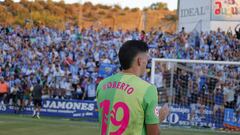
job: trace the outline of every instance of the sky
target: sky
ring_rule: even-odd
[[[63,0],[67,3],[76,3],[76,2],[80,3],[84,3],[88,1],[92,2],[93,4],[97,4],[101,3],[99,4],[113,5],[117,4],[124,8],[124,7],[129,6],[127,7],[133,8],[138,7],[142,9],[145,7],[149,7],[152,3],[160,2],[164,2],[168,4],[168,8],[171,10],[177,9],[177,0]],[[13,0],[17,2],[21,0]],[[61,1],[59,0],[52,0],[55,1]],[[0,0],[0,1],[4,1],[2,0]]]

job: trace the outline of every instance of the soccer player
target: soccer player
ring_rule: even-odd
[[[36,117],[39,119],[40,119],[40,112],[42,104],[42,92],[43,88],[41,84],[40,86],[40,80],[37,80],[37,84],[34,86],[32,94],[33,100],[34,105],[33,118]]]
[[[166,105],[160,110],[157,108],[158,104],[158,98],[157,91],[156,87],[140,78],[145,72],[148,59],[148,47],[146,43],[142,41],[131,40],[124,43],[120,49],[118,56],[121,66],[122,71],[112,76],[107,78],[100,82],[97,89],[97,102],[99,110],[99,116],[101,135],[156,135],[160,134],[159,123],[165,119],[169,112],[168,106]]]

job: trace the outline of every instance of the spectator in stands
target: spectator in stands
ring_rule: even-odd
[[[217,86],[214,92],[214,103],[215,103],[213,111],[213,116],[214,118],[218,118],[216,115],[217,111],[221,110],[220,111],[220,113],[223,114],[224,112],[224,96],[222,86]]]
[[[7,83],[5,81],[3,77],[0,77],[0,104],[4,105],[6,101],[7,95],[9,91],[9,87]]]
[[[14,76],[11,76],[9,80],[8,81],[9,89],[10,91],[8,97],[8,102],[11,106],[15,100],[16,102],[14,103],[17,103],[17,98],[16,97],[17,91],[16,86],[14,80]]]
[[[65,97],[62,97],[66,99],[71,99],[72,95],[72,93],[74,90],[72,84],[68,78],[65,82],[65,88],[66,94],[65,92]]]
[[[189,76],[187,72],[186,71],[182,69],[182,71],[180,73],[179,83],[180,89],[181,105],[186,106],[187,106],[188,102],[187,99],[188,101],[188,88]]]
[[[236,103],[236,108],[237,118],[239,118],[240,116],[240,90],[239,88],[236,94],[236,100],[237,98]]]
[[[170,93],[168,90],[167,92],[165,88],[164,90],[163,73],[163,72],[161,68],[162,67],[158,67],[156,70],[155,77],[154,76],[155,81],[154,79],[154,84],[156,85],[158,93],[158,99],[159,103],[166,102],[168,99],[168,93]]]
[[[86,87],[85,88],[84,99],[86,97],[87,100],[95,100],[96,96],[96,84],[92,78],[88,78]]]
[[[179,33],[185,34],[185,27],[182,27],[181,32]]]
[[[227,83],[225,83],[225,85],[223,89],[224,91],[225,106],[225,108],[232,108],[232,110],[235,106],[234,98],[235,94],[235,89],[232,88],[234,88],[233,83],[229,82]]]
[[[161,90],[163,87],[163,74],[161,70],[162,69],[156,69],[155,77],[153,78],[155,78],[154,83],[156,86],[158,90],[158,91],[162,91]]]
[[[146,35],[145,31],[141,31],[140,38],[140,40],[145,41],[146,40],[146,36],[144,35]]]
[[[40,83],[40,80],[38,80],[36,84],[34,86],[32,94],[34,107],[33,114],[33,118],[36,117],[39,119],[40,119],[40,112],[42,105],[42,97],[43,87]]]
[[[83,93],[84,93],[82,89],[81,88],[80,84],[77,84],[76,95],[77,93],[77,98],[75,99],[79,99],[82,100],[83,98]]]
[[[13,105],[14,109],[14,113],[17,113],[19,109],[18,101],[18,97],[17,92],[18,94],[19,89],[17,85],[15,85],[11,88],[10,92],[11,91],[10,93],[11,105]]]
[[[239,39],[240,41],[240,28],[238,24],[235,28],[235,31],[237,39]],[[238,26],[239,28],[237,31]]]
[[[190,121],[193,122],[194,122],[196,116],[196,112],[200,106],[200,104],[198,104],[199,96],[198,88],[196,83],[193,83],[193,85],[190,90],[191,91],[191,95],[189,100],[190,104],[190,110],[191,108],[190,112],[191,110],[190,117]]]

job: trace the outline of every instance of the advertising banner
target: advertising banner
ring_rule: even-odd
[[[217,21],[240,21],[240,0],[212,0],[212,20]]]
[[[95,101],[91,101],[73,100],[64,100],[50,99],[47,99],[43,100],[42,108],[40,114],[43,116],[53,116],[71,118],[87,118],[96,119],[97,121],[98,116],[97,109],[97,105]],[[0,113],[5,113],[9,114],[14,113],[14,108],[15,107],[11,106],[0,105]],[[19,113],[23,114],[32,114],[33,112],[33,106],[32,104],[24,108],[24,110]]]

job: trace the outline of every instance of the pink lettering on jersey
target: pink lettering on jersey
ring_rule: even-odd
[[[128,84],[121,82],[109,82],[106,84],[104,84],[102,89],[104,90],[113,88],[114,89],[122,90],[127,92],[128,95],[132,94],[134,92],[134,88],[132,87]]]
[[[112,86],[112,82],[109,82],[107,86],[107,88],[111,88]]]
[[[107,89],[107,85],[106,84],[102,86],[104,87],[101,89],[106,90]]]
[[[118,82],[117,85],[117,89],[120,89],[121,82]]]
[[[110,135],[122,135],[124,132],[128,127],[129,122],[130,118],[130,112],[129,108],[126,103],[122,102],[118,102],[114,104],[112,110],[110,110],[110,100],[105,100],[101,102],[100,105],[101,108],[99,113],[101,113],[102,114],[101,135],[107,135],[108,126],[108,121],[110,122],[115,126],[120,128],[117,129],[117,130],[110,132]],[[119,119],[117,119],[117,113],[119,109],[123,110],[123,116],[121,120]],[[111,115],[110,117],[110,121],[109,120],[109,115]],[[108,113],[111,112],[110,114]]]
[[[129,95],[133,93],[134,89],[133,88],[129,88],[127,91],[127,95],[128,93]]]
[[[112,114],[111,121],[114,126],[118,126],[120,128],[117,131],[109,133],[111,134],[109,135],[120,135],[124,133],[124,132],[127,128],[129,123],[130,115],[130,111],[128,107],[125,103],[121,102],[117,102],[113,107],[113,111],[110,113]],[[123,111],[123,115],[124,114],[122,119],[120,120],[121,121],[117,120],[117,116],[116,114],[119,109],[120,107]]]
[[[113,82],[113,84],[112,88],[116,88],[117,82]]]
[[[130,85],[128,83],[127,86],[124,90],[126,91],[127,89]]]
[[[120,89],[123,90],[125,85],[127,84],[123,83],[122,82]]]

